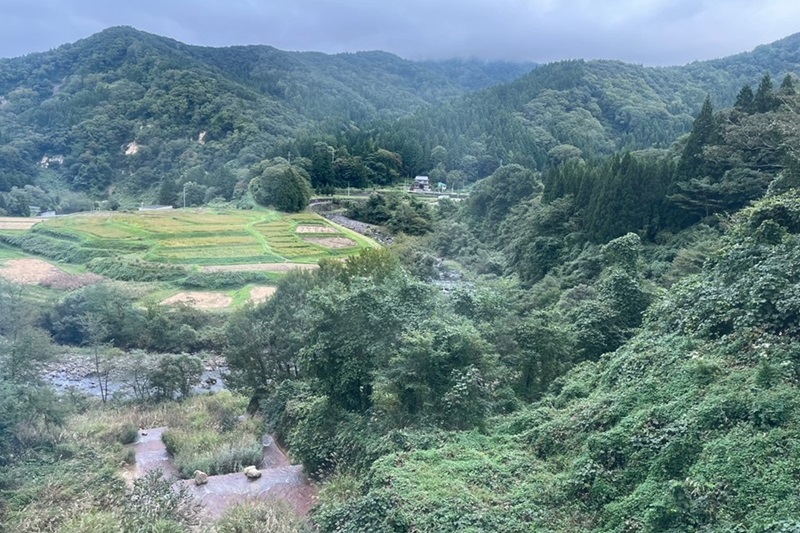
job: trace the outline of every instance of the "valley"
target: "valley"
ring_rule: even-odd
[[[72,44],[0,63],[0,525],[18,533],[499,532],[790,532],[800,528],[800,159],[800,33],[734,56],[673,67],[649,67],[606,60],[519,63],[410,61],[382,52],[333,54],[286,52],[267,46],[198,47],[126,27],[114,27]]]

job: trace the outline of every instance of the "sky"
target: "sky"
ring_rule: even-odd
[[[800,2],[793,0],[247,0],[0,0],[0,57],[12,57],[49,49],[80,39],[111,26],[126,25],[191,44],[214,46],[265,44],[285,50],[311,50],[329,53],[382,50],[413,60],[455,58],[546,62],[563,59],[613,59],[648,65],[673,65],[741,53],[800,31]]]

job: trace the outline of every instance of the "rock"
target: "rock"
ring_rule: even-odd
[[[208,476],[206,473],[199,470],[194,471],[194,482],[196,486],[203,485],[207,483],[208,483]]]
[[[243,472],[245,476],[249,479],[257,479],[261,477],[262,473],[254,466],[249,466],[245,468]]]

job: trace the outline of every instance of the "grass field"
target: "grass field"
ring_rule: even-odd
[[[322,259],[348,257],[365,248],[378,246],[372,240],[334,224],[313,213],[284,214],[264,209],[248,211],[240,210],[184,209],[178,210],[128,213],[89,213],[48,219],[26,229],[0,229],[0,261],[31,255],[41,256],[97,273],[110,278],[127,281],[163,282],[186,289],[240,289],[246,286],[272,283],[293,264],[312,265]],[[231,271],[212,272],[211,268],[233,266]]]

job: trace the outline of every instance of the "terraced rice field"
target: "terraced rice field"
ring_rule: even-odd
[[[243,211],[178,210],[162,212],[114,213],[70,216],[45,221],[33,228],[32,232],[53,239],[66,242],[95,254],[109,256],[98,252],[104,250],[138,258],[149,262],[192,266],[279,263],[315,263],[323,258],[349,256],[374,243],[343,228],[337,227],[313,213],[285,215],[272,211]],[[326,239],[337,239],[338,246],[326,246]]]
[[[316,268],[319,261],[328,258],[341,259],[378,245],[369,239],[332,223],[313,213],[283,214],[268,210],[224,210],[195,209],[152,212],[82,214],[43,220],[35,225],[9,222],[13,229],[0,227],[0,256],[11,259],[40,256],[62,263],[77,265],[77,271],[87,271],[113,280],[162,283],[158,291],[182,289],[195,290],[233,291],[236,302],[244,299],[236,291],[248,286],[273,286],[281,276],[292,270]]]

